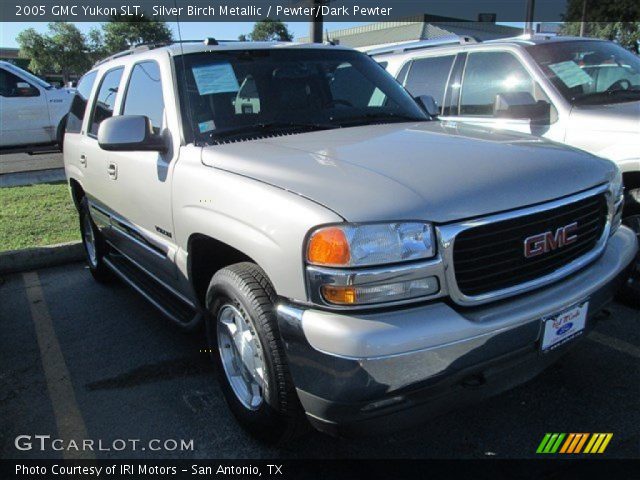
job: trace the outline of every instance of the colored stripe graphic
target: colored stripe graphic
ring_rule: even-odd
[[[536,451],[536,453],[543,453],[544,448],[546,444],[551,436],[551,434],[550,433],[546,433],[538,447]]]
[[[535,453],[542,454],[553,454],[557,453],[564,454],[600,454],[604,452],[613,437],[613,433],[595,433],[591,434],[587,433],[546,433],[543,438],[538,447]]]
[[[581,451],[589,435],[588,433],[583,433],[582,435],[581,433],[581,438],[575,448],[575,449],[573,453],[577,454],[582,452]]]

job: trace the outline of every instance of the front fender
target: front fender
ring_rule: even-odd
[[[194,234],[202,234],[228,244],[252,259],[266,272],[278,294],[293,300],[306,300],[306,294],[303,261],[303,244],[308,231],[316,225],[343,221],[339,216],[322,206],[291,192],[242,176],[199,164],[177,169],[174,175],[174,225],[179,252],[178,267],[187,276],[188,239]]]

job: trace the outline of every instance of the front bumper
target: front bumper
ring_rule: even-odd
[[[539,342],[543,318],[589,297],[589,310],[585,333],[593,327],[596,315],[612,298],[615,292],[625,280],[629,266],[637,251],[636,237],[628,228],[622,227],[610,239],[603,255],[584,269],[554,284],[523,295],[477,307],[465,308],[440,301],[414,307],[367,313],[340,313],[323,311],[282,303],[278,307],[278,323],[286,349],[291,372],[301,403],[313,425],[326,433],[345,435],[395,430],[417,420],[506,390],[533,377],[561,355],[565,347],[543,354],[539,353]]]

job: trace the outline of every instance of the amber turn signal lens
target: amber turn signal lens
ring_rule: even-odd
[[[335,227],[329,227],[318,230],[314,233],[309,241],[307,252],[307,262],[318,265],[343,266],[349,265],[350,259],[350,253],[348,241],[342,229]]]
[[[325,300],[331,303],[338,304],[353,304],[357,303],[357,299],[356,290],[354,287],[334,286],[322,286],[322,293]]]

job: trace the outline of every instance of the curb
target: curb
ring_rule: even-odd
[[[64,168],[56,168],[52,169],[48,169],[32,171],[19,172],[0,174],[0,188],[32,185],[46,183],[54,183],[66,181],[65,171]]]
[[[35,270],[69,263],[78,262],[84,259],[85,255],[83,244],[79,241],[74,241],[55,245],[0,252],[0,274],[5,274],[31,270]]]

